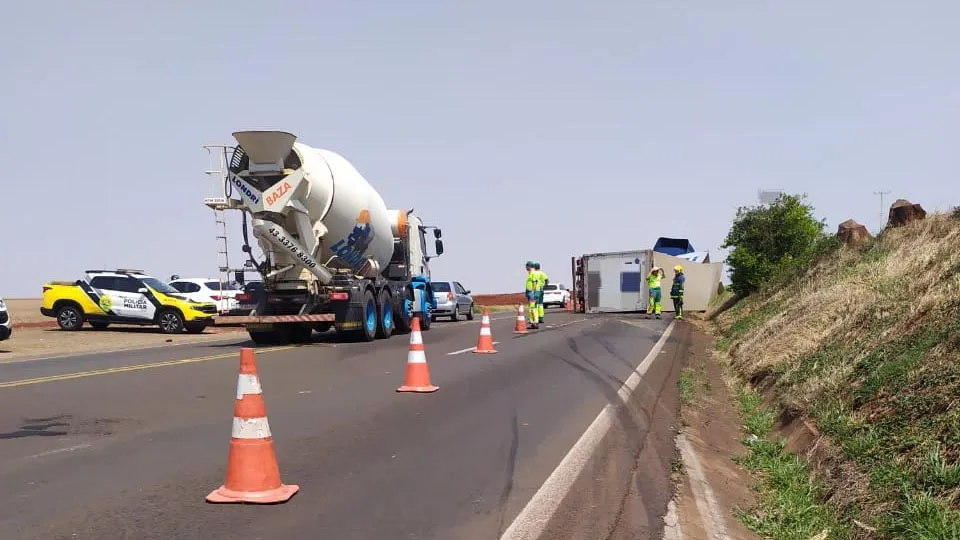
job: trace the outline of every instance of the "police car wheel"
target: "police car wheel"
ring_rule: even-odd
[[[184,321],[182,316],[176,311],[167,309],[161,312],[158,317],[158,323],[160,328],[163,333],[171,334],[184,332]]]
[[[56,314],[59,327],[63,330],[72,331],[80,330],[83,324],[84,320],[82,312],[77,308],[68,304],[58,309]]]

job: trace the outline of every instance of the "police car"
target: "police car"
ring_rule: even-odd
[[[0,342],[10,338],[12,331],[12,323],[5,303],[1,297],[0,300]]]
[[[56,318],[61,330],[79,330],[86,321],[96,329],[105,329],[110,323],[157,326],[165,333],[178,333],[182,332],[199,333],[213,323],[217,308],[213,302],[200,302],[189,300],[173,287],[139,270],[118,269],[114,270],[87,270],[83,279],[74,282],[56,281],[43,285],[43,304],[40,311],[43,315]]]

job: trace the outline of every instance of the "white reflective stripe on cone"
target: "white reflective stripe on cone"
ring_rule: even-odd
[[[411,334],[411,339],[410,343],[413,344],[419,344],[417,345],[423,344],[421,332],[415,332]]]
[[[409,351],[408,358],[408,363],[426,363],[426,359],[425,356],[424,351]]]
[[[482,327],[480,333],[481,336],[485,335],[489,336],[492,335],[490,329],[487,327]]]
[[[232,432],[232,437],[238,439],[259,439],[271,437],[271,431],[266,417],[245,419],[234,417]]]
[[[247,374],[240,374],[238,378],[237,387],[237,398],[238,400],[242,399],[243,395],[262,394],[262,389],[257,375]]]

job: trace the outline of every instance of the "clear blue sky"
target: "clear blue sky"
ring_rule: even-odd
[[[0,222],[0,297],[38,296],[45,280],[77,278],[85,268],[126,266],[144,269],[158,276],[216,274],[215,218],[201,203],[212,191],[203,144],[229,142],[237,129],[273,128],[291,131],[307,144],[337,151],[353,162],[392,207],[412,207],[444,231],[446,253],[434,262],[434,277],[458,279],[477,293],[521,290],[524,260],[538,258],[554,280],[568,284],[571,254],[650,247],[659,235],[690,238],[697,249],[717,251],[738,205],[754,203],[760,187],[805,192],[832,229],[850,216],[875,229],[880,223],[878,188],[921,203],[929,210],[960,204],[960,43],[958,2],[830,1],[785,2],[545,1],[427,2],[91,2],[15,2],[3,8],[0,149],[3,170]],[[237,262],[239,235],[232,232]]]

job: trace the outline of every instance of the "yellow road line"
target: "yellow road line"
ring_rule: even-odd
[[[239,352],[234,352],[215,355],[157,362],[96,370],[56,375],[4,382],[0,383],[0,388],[8,388],[88,377],[117,373],[136,371],[176,365],[196,363],[219,359],[232,358],[239,358]],[[260,349],[256,349],[257,355],[297,348],[297,345]]]

